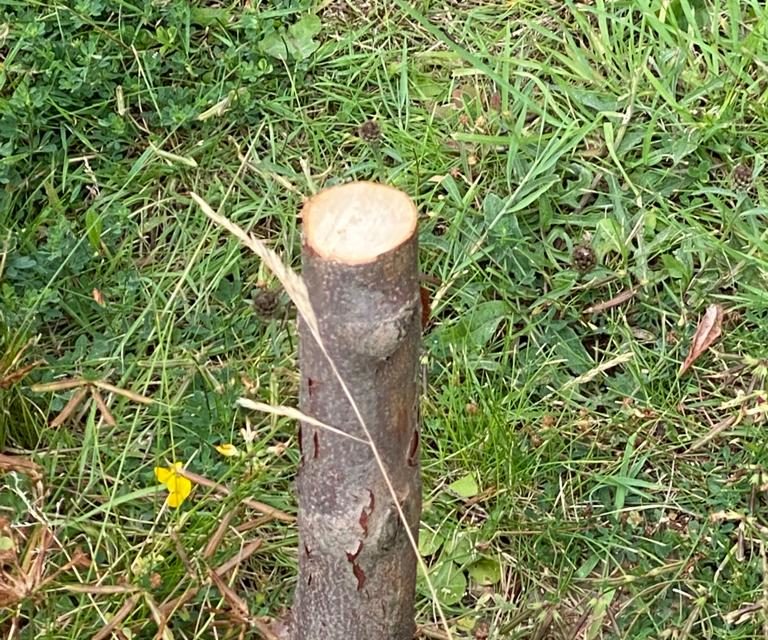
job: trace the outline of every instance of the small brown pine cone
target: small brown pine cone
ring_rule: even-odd
[[[380,141],[382,133],[380,125],[374,120],[368,120],[359,127],[359,135],[361,139],[370,144],[372,144]]]
[[[590,271],[596,265],[596,257],[594,249],[589,244],[580,244],[573,249],[572,256],[572,262],[574,269],[582,273]]]
[[[752,169],[747,163],[740,163],[733,169],[732,178],[734,186],[737,190],[746,191],[752,186]]]

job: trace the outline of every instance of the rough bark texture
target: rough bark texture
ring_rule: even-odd
[[[360,183],[335,187],[331,205],[313,199],[304,208],[303,273],[323,341],[354,398],[382,458],[414,538],[418,535],[421,499],[417,380],[421,304],[419,296],[416,215],[412,203],[400,192],[379,185]],[[299,436],[301,460],[297,484],[299,503],[299,575],[293,614],[295,640],[412,640],[415,631],[413,606],[417,559],[369,446],[302,422]],[[354,201],[354,214],[372,217],[374,233],[390,230],[386,200],[393,199],[395,207],[405,205],[413,217],[412,230],[390,250],[365,260],[365,251],[354,252],[353,264],[328,258],[322,247],[313,246],[306,232],[311,216],[325,214],[312,208],[343,207],[345,193]],[[309,330],[300,323],[301,409],[307,414],[359,438],[366,438],[351,406]],[[353,232],[343,238],[343,242],[360,242]]]

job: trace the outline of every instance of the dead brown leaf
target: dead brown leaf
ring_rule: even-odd
[[[610,299],[591,306],[584,310],[584,314],[600,313],[609,309],[620,305],[628,301],[634,297],[638,291],[640,287],[633,287],[633,288],[625,290]]]
[[[231,571],[260,548],[263,542],[261,539],[253,539],[242,546],[236,554],[216,568],[216,571],[219,576],[223,576]]]
[[[218,574],[215,570],[209,569],[208,573],[209,577],[230,607],[229,612],[230,616],[236,623],[254,628],[261,637],[265,640],[279,640],[279,637],[274,634],[267,623],[260,619],[251,615],[245,601],[231,588],[226,583]]]
[[[209,577],[224,598],[230,606],[230,612],[236,621],[240,623],[248,623],[251,616],[247,605],[232,588],[228,586],[224,580],[213,570],[209,568],[208,573]]]
[[[67,390],[85,385],[87,381],[80,378],[68,378],[49,383],[42,383],[33,385],[29,388],[35,393],[43,393]]]
[[[45,360],[38,360],[16,370],[4,373],[2,377],[0,377],[0,388],[8,388],[21,380],[33,370],[39,366],[46,363]]]
[[[60,413],[52,420],[49,426],[56,428],[62,425],[81,405],[89,393],[105,423],[110,426],[116,426],[116,421],[99,390],[119,395],[135,402],[147,405],[152,404],[153,400],[142,395],[113,385],[105,381],[97,380],[88,380],[81,378],[59,379],[55,382],[32,385],[31,390],[36,393],[54,392],[72,389],[77,389]],[[81,414],[75,418],[81,419],[87,407],[87,403],[83,405]]]
[[[688,354],[679,371],[678,376],[682,376],[694,362],[698,358],[720,337],[722,330],[722,322],[724,313],[722,306],[715,304],[711,304],[707,309],[704,315],[699,322]]]
[[[450,640],[450,636],[449,636],[443,631],[437,628],[433,627],[423,626],[417,627],[417,637],[421,637],[436,640]]]
[[[3,564],[0,568],[0,609],[13,606],[27,599],[38,595],[62,575],[76,568],[85,568],[91,560],[79,549],[75,549],[70,560],[60,567],[52,571],[46,571],[51,563],[49,556],[51,551],[57,548],[54,536],[50,529],[44,526],[37,526],[25,540],[21,538],[8,528],[4,525],[9,540],[5,542],[5,546],[13,546],[12,555],[6,555]]]
[[[0,363],[0,388],[8,388],[22,379],[31,371],[38,366],[46,362],[43,360],[39,360],[31,364],[20,366],[28,349],[36,342],[36,339],[31,339],[19,349],[15,349],[15,353],[7,352],[6,356],[13,356],[9,361],[5,357]],[[0,273],[2,270],[2,263],[0,260]]]
[[[95,387],[91,387],[91,393],[92,397],[102,416],[105,423],[109,426],[116,426],[116,422],[107,405],[100,393]]]
[[[234,509],[226,511],[223,515],[222,519],[213,535],[209,539],[204,549],[202,556],[205,560],[212,558],[224,538],[226,532],[236,512]]]
[[[50,427],[56,428],[62,425],[74,412],[88,393],[88,387],[83,387],[75,392],[61,411],[50,423]]]
[[[253,539],[243,545],[237,553],[215,569],[216,574],[221,578],[231,571],[256,551],[262,544],[262,539]],[[200,589],[200,585],[190,585],[181,596],[171,599],[167,599],[159,606],[164,615],[170,618],[174,611],[178,609],[194,597]]]
[[[91,382],[94,386],[106,391],[120,395],[134,402],[147,405],[153,404],[153,400],[147,397],[129,390],[118,387],[104,381],[95,380]]]
[[[41,480],[43,476],[41,467],[29,459],[24,457],[11,455],[0,454],[0,472],[15,471],[28,476],[34,482]]]
[[[735,426],[740,423],[744,415],[743,410],[736,415],[725,418],[711,428],[708,433],[701,437],[688,448],[687,452],[693,452],[700,448],[718,436],[722,432]]]
[[[241,502],[248,507],[270,516],[274,519],[279,521],[293,523],[296,519],[295,517],[267,504],[248,498],[244,498]],[[232,495],[230,490],[226,487],[207,478],[185,469],[181,469],[178,474],[185,477],[194,483],[210,488],[215,492],[221,495],[226,496]]]
[[[100,595],[108,595],[132,593],[140,591],[140,587],[129,584],[100,585],[92,584],[64,584],[61,589],[71,592],[76,593]]]
[[[173,635],[168,626],[168,619],[149,593],[144,592],[144,599],[150,611],[150,613],[158,629],[155,636],[155,640],[173,640]]]
[[[110,636],[113,637],[119,633],[118,627],[123,621],[130,614],[142,598],[142,593],[137,593],[128,598],[126,601],[105,626],[90,639],[93,640],[107,640]]]

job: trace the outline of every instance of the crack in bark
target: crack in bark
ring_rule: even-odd
[[[302,438],[302,430],[301,423],[299,423],[298,432],[298,447],[300,455],[299,464],[300,466],[303,465],[304,461],[303,443]]]
[[[417,428],[413,433],[410,444],[407,459],[407,464],[412,467],[417,466],[418,462],[419,438],[419,432]]]
[[[426,329],[430,319],[431,313],[431,297],[429,291],[425,287],[421,286],[420,289],[421,313],[421,324],[422,330]]]
[[[379,541],[379,548],[382,553],[386,553],[393,548],[398,537],[401,524],[398,513],[394,505],[390,505],[381,527]],[[400,502],[402,506],[402,501],[398,501]]]
[[[313,434],[313,441],[314,449],[313,458],[316,459],[318,458],[319,448],[319,436],[317,431],[315,430]]]

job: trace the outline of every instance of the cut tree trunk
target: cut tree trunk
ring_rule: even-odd
[[[355,402],[388,476],[413,538],[417,540],[421,506],[421,495],[417,376],[421,332],[416,209],[411,200],[399,190],[372,183],[353,183],[327,189],[309,200],[303,208],[303,273],[323,344]],[[357,439],[351,438],[302,422],[299,435],[301,459],[297,483],[299,506],[299,574],[293,613],[293,635],[296,640],[412,640],[414,633],[415,554],[364,429],[325,355],[304,322],[300,322],[300,406],[304,413]]]

